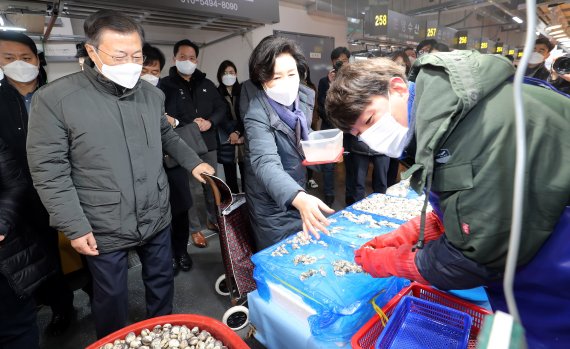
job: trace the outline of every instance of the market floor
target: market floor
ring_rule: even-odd
[[[189,252],[193,259],[193,268],[188,272],[180,272],[175,279],[174,313],[189,313],[205,315],[220,320],[226,310],[231,307],[229,297],[224,297],[217,294],[214,289],[215,280],[223,273],[222,258],[217,234],[209,234],[209,246],[203,250],[190,245]],[[54,337],[46,335],[44,331],[51,318],[51,310],[47,307],[42,307],[38,314],[38,323],[40,330],[40,344],[42,349],[76,349],[83,348],[95,341],[95,333],[88,296],[82,290],[76,290],[74,304],[76,311],[76,317],[69,329],[62,336]],[[141,278],[141,267],[136,259],[130,261],[134,266],[129,269],[128,288],[129,286],[130,322],[134,323],[145,319],[144,287]],[[344,209],[344,168],[342,163],[336,169],[335,183],[336,199],[333,205],[334,210]],[[322,177],[320,173],[314,172],[314,179],[320,184],[318,188],[309,190],[310,194],[323,198],[323,189]],[[252,349],[265,348],[252,337],[245,341]],[[247,337],[248,327],[237,333],[243,338]],[[202,200],[194,200],[194,202],[202,206],[200,209],[204,209]],[[366,185],[370,192],[370,174]],[[205,213],[201,217],[206,217]]]

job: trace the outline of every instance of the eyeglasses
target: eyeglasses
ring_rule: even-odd
[[[114,56],[104,51],[99,48],[96,48],[96,50],[102,52],[112,58],[114,63],[116,64],[120,64],[129,63],[129,61],[131,61],[136,64],[143,64],[146,59],[146,56],[142,55],[130,56],[130,60],[128,55],[120,56]]]

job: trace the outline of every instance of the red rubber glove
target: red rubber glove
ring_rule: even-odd
[[[391,276],[395,276],[404,278],[424,284],[430,284],[422,276],[419,272],[415,263],[415,256],[416,252],[412,252],[412,245],[402,245],[399,247],[388,247],[380,249],[373,249],[365,247],[359,249],[355,251],[355,262],[362,266],[363,270],[375,277],[379,278],[383,278]]]
[[[364,247],[371,247],[375,249],[380,249],[386,247],[398,247],[405,244],[415,245],[419,238],[421,216],[418,216],[403,224],[393,232],[378,236],[361,246]],[[444,232],[444,228],[438,216],[434,211],[431,211],[426,214],[426,220],[424,236],[424,241],[427,242],[438,239]]]

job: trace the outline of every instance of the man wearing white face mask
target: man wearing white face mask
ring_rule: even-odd
[[[217,125],[225,119],[226,106],[216,87],[212,81],[206,78],[206,74],[197,69],[199,48],[196,44],[186,38],[176,43],[173,50],[173,60],[174,66],[170,68],[169,75],[161,80],[160,88],[166,96],[165,105],[166,112],[176,120],[179,128],[192,123],[196,123],[200,129],[203,140],[209,151],[200,158],[213,167],[217,166]],[[210,188],[191,181],[190,185],[194,201],[205,200],[206,208],[206,214],[198,211],[197,204],[189,210],[190,230],[193,244],[197,247],[203,248],[207,246],[207,241],[201,230],[205,228],[212,230],[217,230],[215,207],[214,200]],[[187,254],[183,254],[178,260],[182,268],[186,268]],[[204,226],[199,217],[207,215],[207,220]]]
[[[129,249],[135,249],[142,262],[142,278],[145,285],[147,317],[153,317],[172,313],[174,291],[170,229],[169,185],[163,166],[163,150],[200,181],[202,172],[214,173],[213,168],[201,161],[195,152],[182,141],[169,124],[164,113],[164,95],[154,86],[139,81],[144,59],[142,51],[144,36],[141,26],[129,17],[114,11],[102,10],[85,19],[86,50],[89,56],[83,71],[61,78],[37,92],[33,98],[27,142],[28,160],[35,186],[50,215],[50,224],[66,234],[75,250],[84,255],[92,275],[93,284],[92,311],[98,338],[102,337],[125,326],[128,318],[127,257]]]
[[[429,54],[418,58],[410,74],[411,85],[394,63],[384,59],[378,59],[356,62],[341,70],[329,90],[326,104],[327,112],[338,127],[361,137],[376,151],[399,157],[413,134],[417,148],[408,150],[415,158],[415,162],[406,174],[417,193],[426,193],[426,201],[421,214],[390,233],[375,237],[355,251],[355,261],[374,277],[398,276],[447,290],[486,286],[493,309],[506,311],[502,289],[502,279],[508,251],[512,212],[516,145],[512,78],[515,71],[509,59],[496,55],[483,55],[476,51],[458,50],[452,52]],[[526,161],[521,236],[515,280],[515,293],[529,348],[566,348],[570,339],[570,323],[566,317],[557,315],[570,313],[570,298],[566,289],[559,288],[570,283],[569,253],[570,199],[570,100],[558,93],[535,86],[524,85],[522,89],[526,123]],[[426,212],[428,197],[434,211]]]
[[[32,97],[40,87],[45,84],[45,72],[41,66],[36,46],[32,39],[21,33],[0,31],[0,70],[4,72],[6,76],[0,82],[0,137],[13,153],[21,171],[26,179],[28,195],[24,197],[25,212],[20,213],[24,219],[27,230],[33,233],[33,237],[49,259],[49,263],[56,267],[56,274],[47,280],[37,291],[38,298],[42,303],[50,305],[53,313],[52,321],[48,326],[48,333],[55,335],[61,334],[69,325],[73,314],[73,294],[66,284],[60,266],[58,232],[49,226],[49,216],[34,188],[27,163],[26,142],[28,119]]]
[[[541,37],[536,40],[535,45],[534,52],[532,52],[529,61],[528,67],[525,73],[525,76],[535,78],[546,81],[550,75],[549,70],[545,66],[545,60],[550,56],[550,52],[555,47],[546,37]]]

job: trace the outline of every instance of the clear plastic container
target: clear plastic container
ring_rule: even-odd
[[[339,157],[342,150],[343,134],[339,129],[330,129],[328,130],[315,131],[308,134],[309,139],[305,141],[302,140],[301,143],[307,162],[332,162]]]

